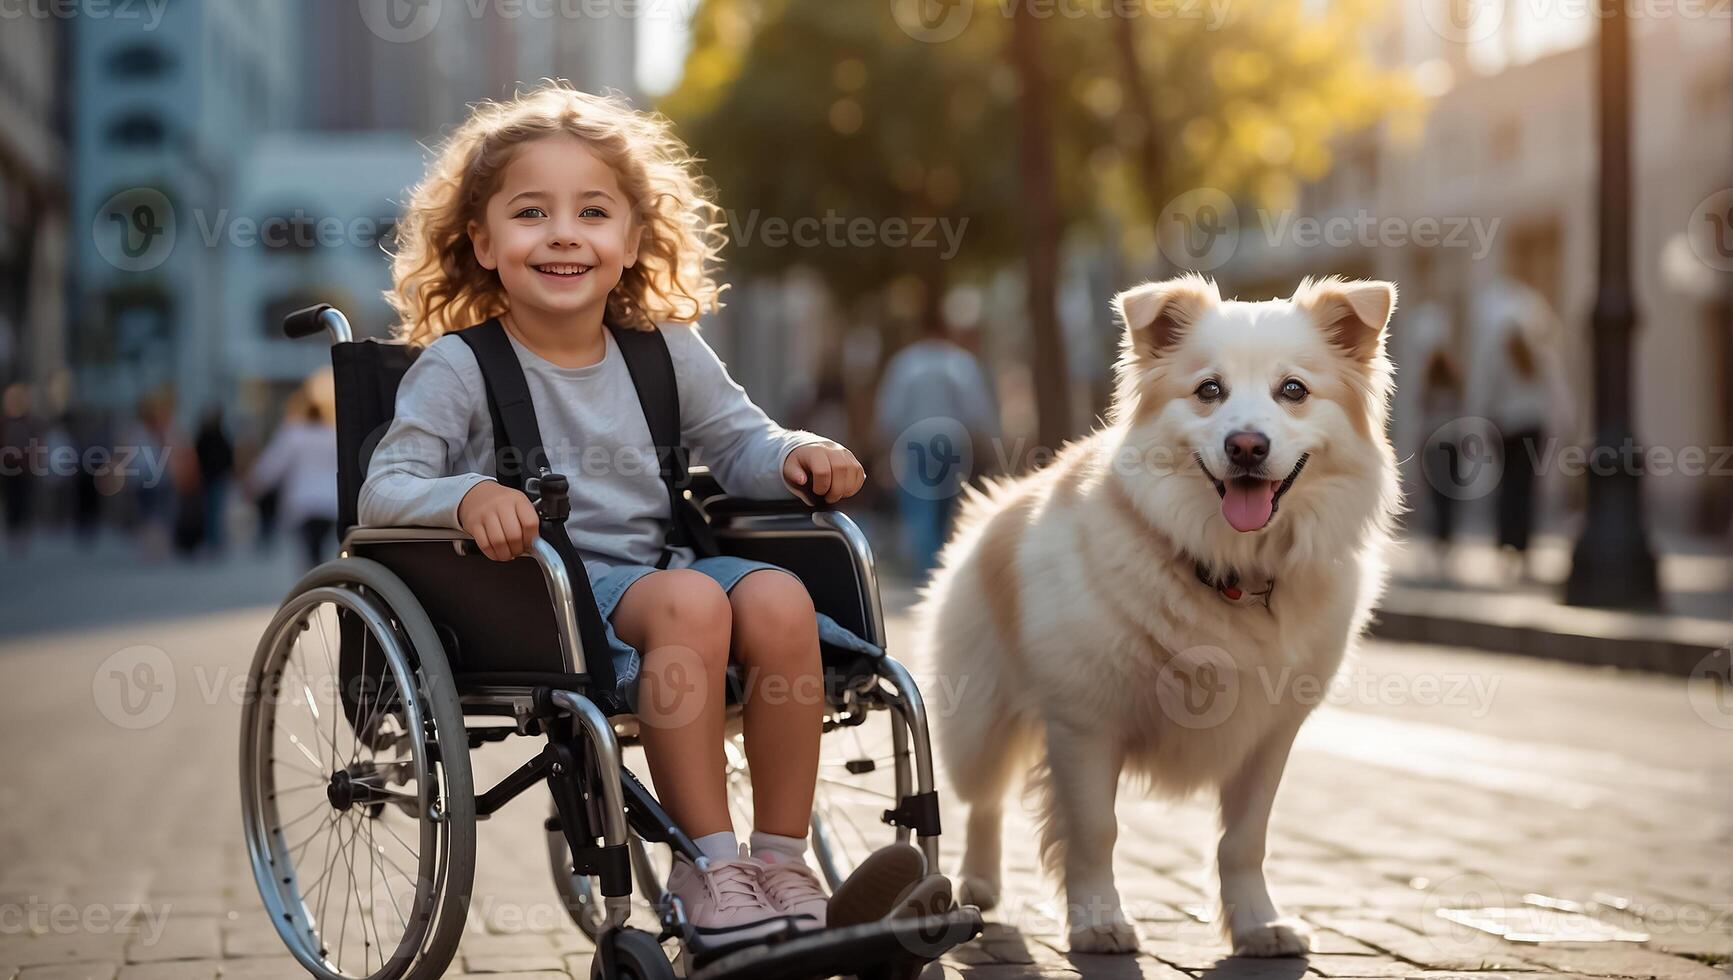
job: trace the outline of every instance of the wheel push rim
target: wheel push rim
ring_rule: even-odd
[[[274,926],[295,959],[316,976],[346,980],[373,980],[404,975],[430,938],[445,867],[440,812],[445,793],[435,752],[430,751],[423,697],[406,645],[376,602],[349,589],[322,586],[295,596],[278,612],[261,643],[250,682],[243,718],[243,810],[253,871]],[[343,691],[341,615],[352,615],[361,632],[358,672]]]

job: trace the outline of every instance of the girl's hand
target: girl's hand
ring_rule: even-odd
[[[489,480],[475,484],[463,497],[458,508],[458,520],[463,530],[471,536],[486,556],[496,561],[507,561],[522,555],[539,534],[540,518],[529,498],[523,493]]]
[[[785,481],[792,487],[796,488],[794,492],[809,504],[813,503],[811,496],[802,492],[803,488],[833,504],[856,493],[865,483],[864,467],[849,450],[833,442],[800,446],[792,451],[785,460],[783,474]]]

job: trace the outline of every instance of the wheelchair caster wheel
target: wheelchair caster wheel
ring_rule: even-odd
[[[637,929],[621,928],[612,936],[614,969],[613,976],[605,976],[600,951],[594,956],[590,973],[591,980],[674,980],[676,975],[673,966],[662,947],[651,934]]]

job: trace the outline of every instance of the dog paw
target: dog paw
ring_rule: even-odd
[[[1069,933],[1069,946],[1071,951],[1079,953],[1135,953],[1138,948],[1138,936],[1134,925],[1124,921],[1073,927]]]
[[[1000,888],[997,881],[975,876],[962,876],[959,881],[956,901],[961,905],[973,905],[984,911],[990,910],[998,905],[1000,898]]]
[[[1233,937],[1233,951],[1236,956],[1264,957],[1304,956],[1310,951],[1311,933],[1303,924],[1289,920],[1280,920],[1235,933]]]

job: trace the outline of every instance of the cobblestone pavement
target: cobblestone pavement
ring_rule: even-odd
[[[1372,644],[1304,730],[1276,806],[1268,871],[1276,899],[1317,929],[1311,958],[1251,962],[1233,957],[1203,915],[1213,816],[1209,801],[1161,802],[1123,793],[1117,860],[1123,892],[1144,939],[1137,957],[1069,956],[1059,935],[1053,885],[1036,874],[1031,854],[1010,854],[1006,901],[984,937],[928,969],[932,978],[1102,977],[1251,978],[1544,975],[1722,979],[1733,937],[1733,695],[1656,678],[1436,648]],[[236,692],[270,607],[115,621],[105,614],[105,578],[96,572],[76,580],[92,622],[54,630],[34,625],[0,642],[0,980],[298,977],[261,909],[238,832]],[[482,824],[476,898],[453,972],[523,978],[586,977],[590,955],[555,898],[539,825],[546,805],[536,792]],[[115,666],[140,644],[159,649],[172,669],[151,680],[155,701],[117,710]],[[1455,908],[1520,910],[1511,927],[1572,941],[1506,942],[1437,914]],[[479,751],[477,782],[486,786],[532,748],[528,740]],[[1646,941],[1584,942],[1592,930],[1615,927]],[[870,823],[873,802],[846,802],[860,823]],[[1033,839],[1024,816],[1006,840]],[[960,839],[946,839],[947,864],[953,866]],[[893,652],[908,624],[893,617]],[[886,607],[903,609],[906,593],[891,593]],[[196,593],[178,598],[179,608],[199,608]],[[961,828],[960,813],[947,808],[947,827]]]

